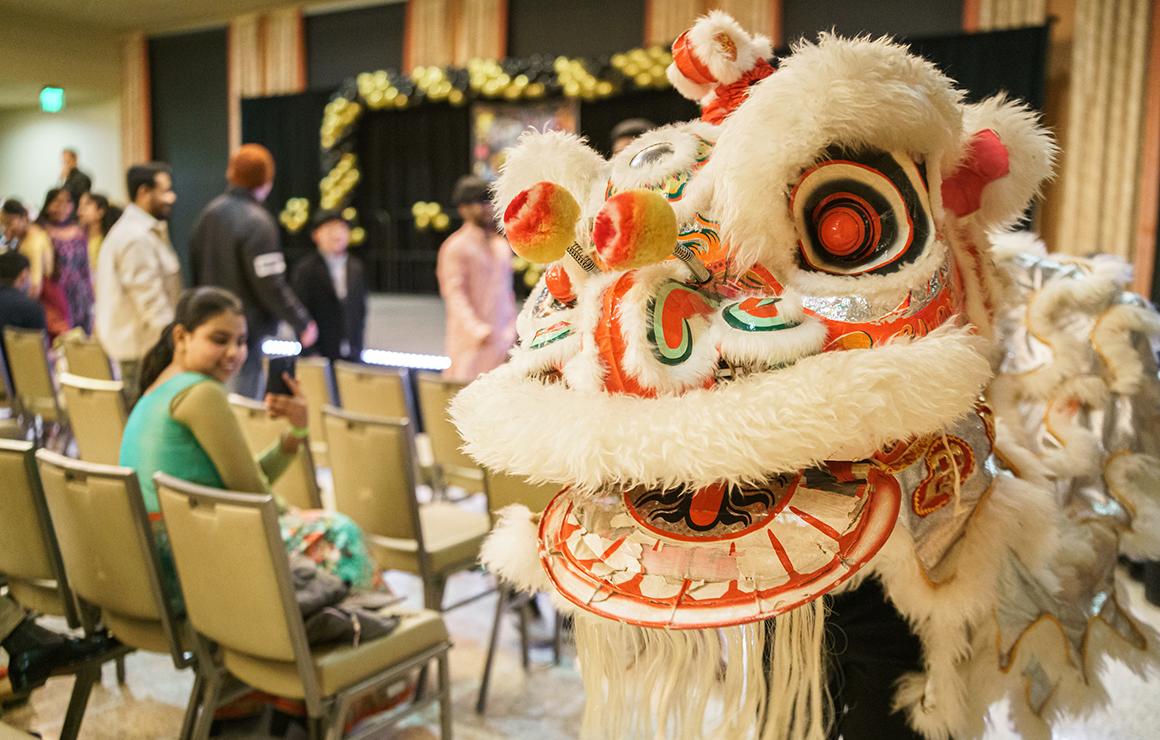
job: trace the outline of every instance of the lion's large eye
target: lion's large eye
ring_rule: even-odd
[[[905,155],[871,151],[857,154],[831,151],[830,158],[803,173],[791,195],[791,208],[800,231],[800,261],[803,268],[838,275],[857,275],[869,272],[889,272],[914,259],[923,252],[932,231],[926,187],[918,167]]]

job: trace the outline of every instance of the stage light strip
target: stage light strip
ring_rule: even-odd
[[[376,349],[367,349],[362,352],[363,362],[370,364],[417,369],[436,370],[445,370],[451,365],[450,358],[446,356],[429,354],[400,352]]]
[[[420,353],[401,352],[377,349],[367,349],[362,352],[361,358],[363,362],[376,365],[431,370],[444,370],[450,366],[450,358],[446,356]],[[262,342],[262,352],[269,356],[295,356],[301,354],[301,344],[295,341],[269,339]]]

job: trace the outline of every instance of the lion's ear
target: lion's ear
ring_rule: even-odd
[[[1057,149],[1050,134],[1040,123],[1038,114],[1022,103],[1008,100],[1001,95],[964,108],[965,143],[951,172],[944,178],[941,189],[944,208],[961,218],[973,214],[987,227],[1007,227],[1019,220],[1045,180],[1050,177]]]

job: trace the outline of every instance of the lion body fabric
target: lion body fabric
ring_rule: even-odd
[[[1160,389],[1151,341],[1160,335],[1160,316],[1127,290],[1123,266],[1099,259],[1056,259],[1023,235],[1002,232],[1020,218],[1053,164],[1055,148],[1030,110],[1000,97],[970,106],[942,73],[888,40],[824,38],[799,47],[771,72],[768,44],[715,11],[677,40],[669,79],[707,111],[703,120],[654,129],[608,161],[566,133],[529,132],[509,153],[494,194],[514,249],[554,258],[518,318],[519,342],[508,363],[463,389],[451,407],[470,454],[487,467],[563,488],[543,512],[505,511],[482,556],[496,574],[523,589],[547,591],[576,618],[580,665],[589,699],[583,730],[588,737],[823,738],[836,715],[826,689],[825,598],[876,580],[922,646],[921,668],[900,677],[892,701],[914,731],[932,739],[975,734],[990,703],[1011,692],[1019,721],[1036,722],[1097,700],[1100,656],[1146,661],[1151,635],[1125,609],[1116,586],[1116,557],[1160,557]]]

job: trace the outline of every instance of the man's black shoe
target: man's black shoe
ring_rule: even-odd
[[[8,668],[8,676],[15,694],[24,694],[42,685],[54,673],[80,664],[102,653],[116,648],[120,643],[104,633],[81,639],[66,639],[59,642],[33,647],[10,656]]]

